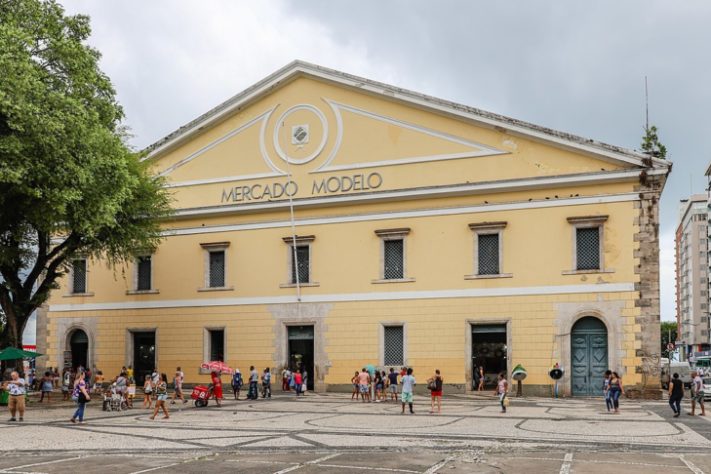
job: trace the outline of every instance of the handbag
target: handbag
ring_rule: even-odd
[[[510,401],[508,397],[506,397],[505,399],[504,397],[503,403],[505,407],[509,407],[510,403]]]
[[[83,404],[88,403],[89,399],[88,401],[87,399],[83,392],[80,392],[77,399],[78,403]]]
[[[432,380],[428,382],[427,386],[427,390],[433,391],[436,389],[436,385],[434,380]]]

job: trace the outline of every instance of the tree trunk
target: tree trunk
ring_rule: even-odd
[[[30,315],[22,315],[17,313],[13,305],[7,305],[8,307],[4,308],[6,319],[6,324],[0,336],[0,349],[11,347],[22,349],[22,334],[27,321]],[[4,376],[7,369],[12,368],[19,371],[22,375],[23,369],[23,359],[15,359],[11,360],[3,361],[3,368],[2,375]]]

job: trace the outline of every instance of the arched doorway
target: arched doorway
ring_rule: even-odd
[[[75,368],[81,365],[81,366],[86,368],[88,362],[89,340],[87,335],[82,329],[76,329],[71,335],[69,343],[70,343],[71,357],[71,366]]]
[[[571,335],[571,363],[572,395],[577,396],[591,396],[602,395],[602,390],[604,373],[608,368],[608,343],[607,330],[603,322],[597,318],[589,316],[578,320],[573,327]]]

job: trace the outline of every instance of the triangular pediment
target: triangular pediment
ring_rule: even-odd
[[[309,197],[304,190],[327,190],[323,180],[340,180],[347,183],[357,182],[374,173],[378,175],[378,191],[487,182],[509,181],[647,169],[668,170],[668,161],[650,159],[634,152],[538,127],[522,122],[303,63],[297,62],[278,72],[158,142],[147,150],[155,172],[165,177],[170,187],[204,186],[198,190],[184,191],[192,197],[218,192],[220,186],[252,186],[256,182],[260,190],[292,179],[300,189],[300,197]],[[374,191],[349,185],[347,192]]]

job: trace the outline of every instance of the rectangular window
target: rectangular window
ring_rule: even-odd
[[[384,240],[383,245],[384,258],[383,279],[404,279],[404,239],[393,239],[391,240]]]
[[[403,326],[384,326],[384,348],[383,363],[387,366],[402,366],[404,363],[404,330]]]
[[[149,254],[148,256],[141,256],[136,259],[137,270],[136,283],[136,290],[141,291],[146,291],[151,290],[152,268],[152,258]]]
[[[208,330],[209,342],[209,357],[211,361],[224,361],[224,330],[220,329],[219,330],[215,329],[216,330]]]
[[[297,284],[297,275],[299,284],[304,283],[309,283],[310,277],[310,249],[309,245],[297,245],[294,250],[292,247],[291,254],[292,261],[291,268],[291,284]]]
[[[84,259],[75,259],[72,263],[72,293],[87,293],[87,261]]]
[[[577,265],[576,270],[600,270],[600,227],[583,227],[576,229],[576,259]]]
[[[500,273],[499,262],[500,258],[499,251],[499,233],[493,234],[478,234],[478,275],[497,275]]]
[[[221,288],[225,286],[225,250],[216,250],[214,251],[209,251],[209,263],[208,286],[211,288]]]

